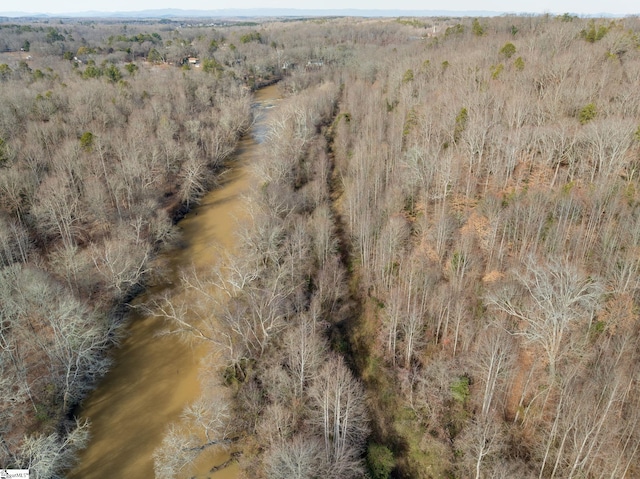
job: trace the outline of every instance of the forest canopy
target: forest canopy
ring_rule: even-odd
[[[285,99],[268,127],[265,156],[252,165],[260,184],[250,199],[252,222],[239,237],[239,255],[209,277],[183,277],[186,287],[213,284],[224,289],[226,301],[201,296],[202,313],[217,316],[216,330],[200,331],[224,356],[227,367],[214,373],[228,386],[229,408],[224,411],[205,398],[186,412],[184,427],[172,429],[154,455],[157,477],[177,477],[198,448],[183,432],[196,427],[243,452],[238,462],[249,477],[573,478],[635,477],[640,474],[639,384],[640,218],[640,23],[636,17],[612,20],[543,15],[488,18],[356,19],[342,18],[199,25],[180,21],[118,23],[86,21],[0,23],[0,465],[32,468],[36,477],[56,477],[72,464],[75,452],[86,444],[88,425],[72,417],[76,407],[109,367],[109,351],[122,335],[124,306],[153,278],[152,257],[176,241],[174,222],[213,186],[251,123],[251,90],[277,80]]]

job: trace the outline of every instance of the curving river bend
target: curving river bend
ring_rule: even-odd
[[[92,394],[84,402],[82,416],[91,420],[91,438],[88,448],[80,453],[79,463],[68,475],[69,479],[153,478],[154,474],[152,453],[160,444],[168,425],[178,420],[184,408],[198,397],[200,390],[198,375],[200,361],[208,353],[205,346],[190,346],[175,336],[157,336],[164,327],[163,319],[150,316],[135,316],[134,312],[126,339],[115,353],[115,365]],[[264,135],[264,124],[258,120],[240,142],[233,169],[225,173],[223,185],[206,195],[202,200],[179,224],[186,247],[165,253],[160,260],[170,264],[169,284],[161,287],[169,289],[172,297],[181,295],[178,271],[193,266],[198,270],[213,266],[220,248],[233,250],[237,220],[245,214],[244,194],[252,187],[248,166],[261,151],[260,137]],[[230,479],[238,477],[238,467],[234,464],[212,474],[207,474],[207,470],[227,459],[221,455],[196,464],[199,470],[188,471],[188,477],[210,477],[214,479]],[[255,95],[258,109],[264,111],[280,97],[277,87],[273,85],[258,90]],[[136,302],[144,302],[153,291],[141,295]]]

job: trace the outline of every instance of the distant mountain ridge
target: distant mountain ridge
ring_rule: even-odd
[[[21,17],[32,18],[219,18],[292,17],[321,16],[388,17],[400,17],[404,16],[423,17],[433,17],[448,16],[459,17],[472,16],[477,17],[502,15],[506,13],[523,14],[523,12],[514,12],[475,10],[458,11],[450,10],[441,10],[349,9],[300,9],[278,8],[232,9],[200,10],[186,10],[185,9],[158,9],[134,11],[119,11],[115,12],[93,11],[57,13],[0,12],[0,17],[17,18]],[[624,16],[605,13],[582,16],[592,16],[605,17]]]

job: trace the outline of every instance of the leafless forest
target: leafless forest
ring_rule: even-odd
[[[640,276],[640,21],[635,17],[611,20],[548,15],[492,18],[312,19],[234,23],[66,21],[0,22],[0,467],[29,467],[37,478],[61,477],[85,443],[91,427],[74,418],[82,399],[109,367],[109,350],[122,336],[126,304],[158,274],[149,264],[159,250],[180,244],[172,224],[211,187],[232,158],[236,142],[251,124],[251,90],[277,80],[285,98],[270,122],[266,139],[268,154],[252,167],[261,183],[247,203],[252,222],[239,235],[240,252],[206,275],[183,274],[183,283],[197,296],[198,323],[189,324],[171,303],[155,302],[166,315],[168,328],[191,336],[225,355],[226,369],[208,372],[211,383],[224,382],[229,403],[202,398],[185,410],[184,423],[171,429],[154,456],[157,478],[180,478],[204,448],[230,447],[248,478],[631,478],[640,476]]]

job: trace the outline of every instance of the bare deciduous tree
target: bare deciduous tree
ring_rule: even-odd
[[[583,321],[582,330],[583,334],[587,333],[593,319],[594,310],[602,288],[596,278],[586,276],[569,263],[555,260],[545,264],[539,264],[531,257],[527,262],[527,273],[515,273],[517,283],[524,293],[526,301],[521,301],[519,291],[506,289],[488,294],[486,302],[522,322],[522,326],[515,329],[514,334],[523,336],[526,340],[542,347],[546,354],[551,375],[555,374],[557,361],[566,353],[566,336],[570,334],[571,330],[576,323]]]
[[[324,461],[322,446],[321,442],[316,438],[296,435],[291,440],[279,443],[273,444],[266,454],[265,463],[267,476],[276,479],[311,479],[317,477],[333,477],[330,472],[325,469],[326,465]]]
[[[360,456],[364,442],[369,432],[367,415],[362,387],[352,375],[341,358],[333,356],[320,371],[311,391],[315,409],[312,420],[314,424],[322,435],[324,459],[327,465],[328,477],[337,478],[353,477],[362,474]]]
[[[77,421],[74,427],[64,436],[54,433],[46,435],[42,434],[27,436],[24,440],[19,453],[20,459],[18,467],[28,469],[37,478],[55,477],[75,462],[75,454],[86,446],[89,438],[89,423]]]
[[[197,401],[185,408],[179,423],[171,424],[163,439],[162,443],[153,453],[155,477],[165,479],[171,479],[184,476],[190,467],[203,450],[213,447],[226,448],[229,443],[228,433],[230,429],[229,424],[229,407],[224,396],[217,394],[213,396],[206,391]]]
[[[504,438],[499,424],[490,418],[481,418],[470,423],[462,434],[456,440],[456,448],[463,454],[464,458],[462,462],[464,473],[467,477],[472,477],[479,479],[486,477],[484,473],[486,469],[485,463],[494,455],[499,455],[504,444]]]

